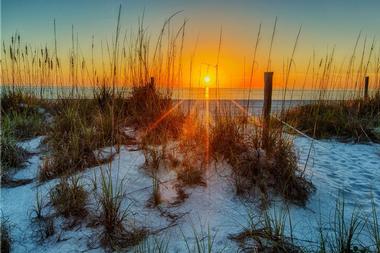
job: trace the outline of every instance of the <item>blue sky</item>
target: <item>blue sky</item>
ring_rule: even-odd
[[[58,29],[63,36],[70,32],[72,23],[84,38],[89,37],[93,33],[101,38],[112,34],[119,4],[123,4],[123,20],[127,26],[136,24],[137,18],[145,10],[146,24],[154,29],[158,29],[164,19],[174,12],[180,10],[184,10],[183,16],[190,19],[190,25],[194,31],[203,32],[218,30],[219,25],[225,27],[226,33],[237,34],[243,37],[254,37],[255,33],[254,28],[258,22],[263,22],[264,27],[272,25],[275,16],[279,17],[279,33],[286,37],[292,30],[297,30],[299,25],[303,25],[305,36],[311,36],[316,44],[338,43],[354,38],[360,30],[369,35],[380,35],[380,0],[321,0],[317,1],[301,0],[212,0],[167,0],[163,1],[157,0],[150,1],[144,0],[135,1],[127,0],[2,0],[2,34],[5,39],[13,32],[19,31],[27,38],[43,42],[52,37],[52,24],[54,17],[57,21]]]

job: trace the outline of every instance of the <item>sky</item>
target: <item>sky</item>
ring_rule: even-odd
[[[222,30],[222,38],[219,65],[219,82],[222,87],[247,87],[259,25],[262,24],[260,41],[258,47],[254,72],[254,84],[259,84],[262,80],[262,72],[266,70],[273,27],[275,18],[278,18],[271,56],[271,70],[275,72],[278,82],[283,82],[284,64],[289,61],[299,29],[302,26],[294,57],[292,72],[293,78],[299,82],[304,74],[309,61],[314,54],[315,62],[323,58],[334,49],[334,56],[337,63],[345,63],[352,53],[358,33],[362,32],[360,43],[367,37],[367,49],[374,38],[377,43],[380,33],[380,0],[319,0],[313,1],[299,0],[207,0],[85,0],[1,0],[1,40],[8,44],[13,33],[18,32],[24,41],[35,47],[52,47],[54,42],[53,23],[56,19],[58,47],[61,55],[67,58],[71,45],[72,24],[79,39],[82,55],[88,57],[91,53],[91,43],[93,35],[97,49],[100,43],[111,43],[114,37],[119,5],[122,5],[121,29],[131,33],[137,32],[138,20],[144,14],[144,26],[152,41],[155,41],[166,19],[175,12],[183,11],[173,19],[173,30],[179,27],[187,19],[183,56],[183,76],[189,76],[190,57],[194,53],[192,76],[191,80],[182,82],[196,83],[200,76],[209,75],[215,80],[214,68],[207,67],[207,64],[215,65],[217,61],[219,38]],[[374,55],[378,56],[380,47],[375,43]],[[100,54],[98,49],[98,60]]]

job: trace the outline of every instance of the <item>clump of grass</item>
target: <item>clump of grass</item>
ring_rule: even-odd
[[[291,231],[293,230],[290,215],[288,209],[282,208],[279,209],[273,208],[273,211],[266,210],[262,215],[258,216],[255,215],[253,210],[248,209],[247,222],[248,223],[240,233],[230,236],[231,239],[239,243],[240,247],[245,251],[264,252],[273,252],[286,253],[290,252],[295,253],[303,252],[303,250],[298,246],[294,244],[294,239],[292,235],[288,236],[286,235],[285,230],[288,222]]]
[[[9,124],[2,123],[1,128],[1,159],[2,175],[6,172],[11,168],[13,168],[20,167],[26,160],[27,156],[27,152],[22,148],[18,146],[17,145],[17,141],[10,128]]]
[[[83,217],[87,215],[86,207],[88,194],[81,183],[79,177],[74,176],[69,178],[61,178],[60,183],[51,190],[50,195],[51,202],[59,214],[63,215],[65,217]]]
[[[169,95],[162,95],[156,88],[155,83],[150,83],[143,85],[139,86],[135,86],[132,88],[132,92],[128,102],[129,102],[128,110],[130,110],[131,119],[137,124],[142,125],[147,125],[151,123],[155,120],[160,116],[162,112],[169,110],[172,103],[171,99]]]
[[[182,169],[177,172],[177,178],[183,185],[190,186],[195,186],[199,185],[204,186],[207,184],[204,182],[203,175],[203,170],[199,168],[194,168],[193,166],[189,166]]]
[[[298,160],[293,142],[286,136],[279,129],[271,132],[269,143],[269,148],[267,153],[269,164],[270,164],[268,168],[270,171],[273,188],[278,192],[286,199],[297,203],[303,205],[305,204],[310,194],[314,188],[311,182],[308,181],[303,171],[298,167],[297,160]]]
[[[45,115],[44,115],[46,111],[43,107],[48,107],[47,103],[40,99],[38,99],[32,95],[17,89],[18,90],[13,91],[8,88],[2,91],[1,98],[1,102],[2,124],[9,126],[12,131],[13,136],[18,140],[23,140],[31,138],[46,133],[47,125],[45,121]]]
[[[169,241],[164,237],[155,237],[153,238],[148,238],[146,239],[141,243],[132,249],[132,252],[137,253],[165,253],[169,252],[168,248],[169,244]]]
[[[5,88],[2,88],[1,101],[1,112],[5,114],[14,112],[19,113],[27,113],[25,114],[35,113],[39,105],[41,105],[42,101],[38,99],[33,95],[23,91],[21,89],[14,87],[9,87]]]
[[[157,90],[155,84],[151,82],[147,84],[133,87],[131,95],[128,99],[127,104],[127,109],[129,117],[129,123],[146,129],[146,133],[144,136],[144,142],[158,144],[165,142],[169,138],[177,138],[181,131],[181,126],[184,118],[183,114],[172,101],[170,93],[163,94]]]
[[[341,140],[352,140],[357,142],[380,141],[379,136],[375,134],[375,129],[380,126],[380,92],[377,92],[374,96],[367,99],[358,99],[342,101],[318,101],[312,104],[298,106],[290,109],[282,115],[283,120],[287,122],[297,129],[307,134],[316,138],[337,138]]]
[[[43,213],[44,204],[40,194],[39,190],[37,190],[35,204],[32,210],[31,215],[32,222],[35,227],[33,232],[35,237],[41,242],[55,234],[55,228],[54,221],[53,217],[49,216],[45,216]]]
[[[236,192],[239,195],[243,194],[251,190],[255,183],[254,178],[258,176],[254,167],[262,166],[258,159],[260,154],[258,152],[255,156],[256,150],[252,150],[249,153],[249,143],[245,139],[243,132],[242,125],[238,123],[236,119],[229,115],[225,117],[218,117],[211,129],[211,141],[210,145],[212,154],[218,159],[220,157],[226,160],[232,167],[232,177]]]
[[[6,172],[10,168],[20,167],[25,161],[27,157],[27,152],[16,144],[18,143],[16,142],[27,139],[43,134],[46,128],[43,115],[37,111],[37,104],[38,102],[36,98],[20,91],[11,91],[6,89],[2,90],[1,99],[1,152],[2,156],[1,160],[2,172]]]
[[[243,128],[238,119],[230,115],[226,115],[225,117],[219,117],[211,129],[211,141],[210,145],[212,148],[212,152],[216,155],[220,155],[229,162],[233,163],[233,161],[237,153],[241,153],[247,150],[247,144],[244,139]]]
[[[232,178],[238,195],[249,195],[257,191],[265,198],[261,199],[266,202],[270,192],[279,194],[289,201],[302,205],[306,203],[310,193],[313,189],[312,185],[305,177],[303,171],[300,170],[297,164],[297,157],[292,142],[282,132],[282,128],[272,128],[269,135],[267,148],[264,151],[262,140],[262,131],[258,127],[249,125],[244,128],[235,118],[228,116],[217,119],[211,130],[211,146],[212,152],[216,157],[220,156],[226,160],[232,167]]]
[[[182,159],[179,160],[177,166],[177,179],[181,182],[182,186],[194,186],[198,185],[205,186],[206,183],[203,177],[206,169],[206,164],[210,161],[207,161],[211,158],[206,156],[209,154],[206,153],[207,145],[206,131],[203,125],[200,124],[197,118],[193,115],[188,115],[184,120],[181,132],[181,136],[178,147],[179,155]]]
[[[11,129],[13,136],[18,140],[24,140],[32,138],[41,135],[45,134],[47,128],[44,119],[42,115],[38,113],[29,114],[12,112],[8,114],[3,115],[2,119],[2,123]]]
[[[379,251],[380,253],[380,228],[378,216],[376,206],[374,199],[372,199],[372,204],[371,217],[368,228],[369,228],[369,233],[371,236],[373,242],[378,253]]]
[[[337,200],[333,218],[329,225],[330,227],[327,229],[323,229],[320,223],[320,252],[337,252],[341,253],[352,252],[367,252],[369,249],[365,247],[361,244],[359,240],[359,236],[362,232],[364,227],[364,222],[360,215],[361,215],[359,209],[355,208],[350,214],[345,213],[347,212],[344,199],[342,198]]]
[[[46,216],[41,219],[37,220],[34,221],[35,227],[33,232],[35,237],[36,237],[39,242],[42,242],[55,234],[56,232],[54,221],[54,218],[50,216]]]
[[[51,151],[50,155],[45,161],[40,171],[40,180],[47,180],[59,176],[73,174],[71,173],[108,161],[98,160],[93,151],[105,146],[114,145],[123,141],[123,136],[120,131],[118,125],[118,121],[117,110],[113,110],[110,106],[100,108],[93,100],[84,100],[78,99],[75,101],[61,99],[55,107],[54,120],[47,137],[47,144]]]
[[[1,219],[1,253],[7,253],[11,252],[12,246],[12,241],[11,228],[8,220],[3,217]]]
[[[137,229],[131,226],[128,230],[125,225],[129,214],[127,209],[123,210],[124,184],[123,179],[119,182],[113,183],[110,170],[106,172],[102,171],[101,174],[101,190],[97,196],[97,200],[100,206],[100,212],[97,219],[99,224],[103,227],[103,231],[101,235],[101,242],[104,247],[114,250],[120,250],[134,246],[140,243],[146,236],[148,232],[143,229]]]
[[[105,245],[113,247],[115,239],[116,238],[125,231],[123,223],[127,217],[127,210],[122,210],[123,190],[122,184],[118,185],[114,187],[110,173],[106,174],[102,170],[101,179],[101,191],[98,197],[100,208],[99,222],[104,228],[104,235],[101,242]]]
[[[152,179],[152,197],[150,201],[153,206],[157,206],[161,203],[160,186],[160,181],[158,177],[158,173],[162,162],[165,158],[165,149],[164,147],[161,149],[153,147],[149,147],[145,146],[144,148],[145,162],[144,166],[147,171]]]
[[[46,158],[40,172],[40,180],[46,180],[63,175],[68,175],[74,172],[96,164],[96,160],[93,151],[96,147],[94,144],[95,130],[84,122],[76,107],[72,106],[67,106],[66,108],[62,108],[55,118],[51,131],[48,132],[47,143],[51,151],[50,156]]]
[[[186,247],[188,253],[206,253],[219,252],[223,252],[223,249],[219,250],[215,250],[215,241],[216,233],[212,233],[209,226],[207,227],[207,231],[204,231],[203,227],[201,225],[200,230],[197,230],[193,225],[193,229],[194,243],[191,247],[189,241],[181,230]]]

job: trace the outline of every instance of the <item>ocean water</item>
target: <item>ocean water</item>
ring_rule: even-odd
[[[221,112],[223,113],[227,112],[233,115],[237,115],[248,112],[251,115],[260,115],[262,111],[264,94],[262,89],[222,88],[218,89],[212,88],[173,88],[169,89],[165,88],[157,88],[163,94],[170,94],[173,100],[180,102],[180,107],[185,111],[194,110],[201,114],[208,108],[211,113]],[[279,112],[282,108],[286,109],[296,105],[311,103],[320,99],[329,100],[342,100],[359,96],[358,91],[348,90],[287,90],[289,91],[274,89],[272,95],[272,113]],[[92,87],[68,87],[46,86],[42,87],[24,86],[11,87],[9,86],[1,86],[1,93],[8,89],[18,89],[47,99],[66,98],[92,98],[97,90]],[[131,87],[117,87],[116,92],[121,93],[127,98],[131,92]]]
[[[222,88],[218,89],[214,88],[157,88],[162,94],[170,93],[173,99],[190,100],[202,100],[206,99],[213,100],[263,100],[263,89],[226,88]],[[321,99],[330,100],[340,100],[360,96],[362,92],[353,90],[305,90],[297,89],[293,90],[273,89],[272,96],[272,100],[317,100]],[[7,89],[18,89],[40,96],[53,99],[59,97],[64,97],[68,98],[81,96],[82,97],[89,98],[93,97],[95,88],[91,87],[45,86],[41,87],[31,86],[18,86],[14,87],[1,85],[1,92]],[[128,96],[132,90],[131,87],[117,87],[116,91],[124,94]]]

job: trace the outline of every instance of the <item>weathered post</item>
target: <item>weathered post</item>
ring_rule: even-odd
[[[271,112],[272,94],[273,72],[264,72],[264,94],[263,115],[263,129],[262,144],[264,149],[268,148],[269,137],[270,131],[270,114]]]
[[[364,95],[364,99],[368,99],[369,95],[368,96],[369,81],[369,76],[366,76],[365,79]]]
[[[150,77],[150,86],[153,87],[154,87],[155,83],[155,81],[154,77]]]

